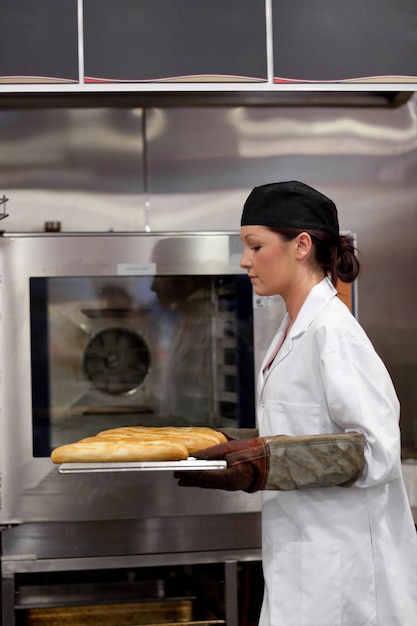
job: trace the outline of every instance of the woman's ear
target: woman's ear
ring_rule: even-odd
[[[296,241],[296,251],[299,258],[305,258],[310,252],[312,248],[312,241],[310,235],[306,232],[302,232],[297,236]]]

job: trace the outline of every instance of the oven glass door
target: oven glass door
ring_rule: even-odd
[[[161,275],[132,276],[30,276],[30,313],[33,451],[33,457],[48,457],[53,448],[97,433],[108,428],[133,425],[160,426],[231,426],[250,427],[255,425],[252,288],[245,275]]]

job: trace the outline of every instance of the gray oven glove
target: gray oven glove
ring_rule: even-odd
[[[260,490],[277,490],[286,491],[304,488],[335,486],[350,487],[360,476],[364,466],[364,436],[358,433],[347,433],[291,437],[286,435],[229,441],[197,452],[194,458],[207,460],[222,459],[227,460],[227,467],[219,470],[203,470],[183,471],[174,473],[179,485],[226,490],[230,491],[241,490],[251,493]]]

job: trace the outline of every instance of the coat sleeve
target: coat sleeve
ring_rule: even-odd
[[[358,432],[364,435],[365,443],[365,465],[361,476],[354,487],[369,487],[396,479],[401,473],[401,450],[399,420],[399,402],[391,379],[385,366],[366,337],[349,336],[341,338],[322,353],[320,366],[326,399],[331,418],[344,432]]]
[[[360,478],[364,464],[364,436],[358,433],[334,434],[290,437],[284,436],[266,437],[265,440],[269,447],[270,455],[265,479],[262,483],[262,489],[287,491],[306,488],[339,486],[350,487]]]

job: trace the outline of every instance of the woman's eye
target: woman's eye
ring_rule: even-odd
[[[262,247],[260,246],[253,246],[252,245],[251,250],[256,252],[257,251]]]

